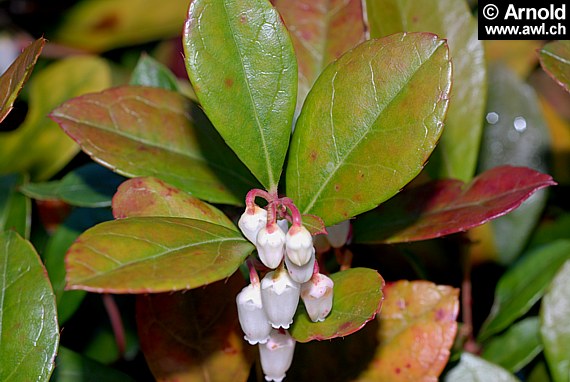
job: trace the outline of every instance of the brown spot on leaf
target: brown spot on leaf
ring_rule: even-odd
[[[311,162],[313,162],[317,159],[318,153],[314,150],[313,149],[310,153],[310,158]]]
[[[412,21],[413,23],[417,23],[419,21],[419,17],[417,15],[413,15],[415,16],[412,16]]]
[[[92,26],[92,30],[98,32],[103,32],[103,31],[107,32],[111,30],[117,29],[117,28],[120,23],[120,17],[116,14],[109,14],[100,19],[97,23]]]
[[[395,372],[396,374],[400,374],[401,372],[401,370],[398,366],[396,369],[395,367]]]
[[[224,83],[227,88],[231,88],[233,86],[234,80],[230,78],[226,78],[224,81]]]
[[[243,24],[247,23],[247,16],[245,14],[241,14],[240,17],[240,22]]]
[[[339,184],[335,184],[334,187],[335,191],[337,191],[337,193],[340,189],[341,188]]]

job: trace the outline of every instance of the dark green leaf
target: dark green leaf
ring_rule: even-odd
[[[297,63],[291,41],[278,13],[267,0],[193,0],[191,4],[185,26],[183,40],[188,74],[200,103],[215,127],[228,144],[268,191],[276,192],[289,142],[297,94]]]
[[[163,88],[163,89],[175,91],[179,90],[176,77],[168,68],[148,55],[142,54],[131,76],[130,85],[136,85]]]
[[[14,232],[0,233],[0,358],[0,381],[47,381],[53,370],[55,358],[59,340],[59,330],[57,322],[55,297],[41,261],[31,244]]]
[[[517,378],[504,369],[499,366],[484,360],[470,353],[465,352],[461,356],[459,364],[449,371],[445,377],[444,382],[486,382],[490,381],[497,382],[520,382]]]
[[[319,78],[306,99],[293,136],[287,171],[287,195],[292,198],[302,212],[318,215],[329,226],[371,209],[391,197],[419,173],[441,134],[451,82],[451,66],[446,43],[434,35],[426,33],[397,34],[383,39],[365,42],[328,66]]]
[[[25,182],[25,176],[13,174],[11,175],[0,176],[0,232],[7,230],[13,230],[25,238],[29,238],[31,223],[31,203],[29,199],[18,191],[19,187]]]
[[[134,380],[127,375],[119,371],[106,366],[72,351],[64,347],[59,347],[58,354],[56,360],[56,367],[50,382],[102,382],[133,382]]]
[[[546,73],[562,86],[565,90],[570,92],[570,41],[564,40],[557,41],[546,44],[539,52],[540,62]]]

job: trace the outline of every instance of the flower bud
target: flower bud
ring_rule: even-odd
[[[281,229],[275,224],[271,225],[273,226],[261,228],[257,236],[256,245],[259,257],[263,264],[269,268],[274,269],[279,266],[283,258],[285,239],[285,235]]]
[[[315,322],[323,321],[330,312],[332,308],[333,296],[333,289],[334,283],[330,278],[322,274],[318,273],[319,274],[314,274],[310,281],[309,281],[301,285],[301,296],[308,314],[312,321]]]
[[[350,229],[350,220],[346,220],[334,225],[326,228],[328,233],[327,238],[329,242],[333,248],[339,248],[345,245],[347,241]]]
[[[242,329],[245,334],[244,339],[248,341],[251,345],[258,343],[266,343],[272,328],[262,305],[261,294],[261,288],[259,282],[244,287],[241,292],[237,295],[236,299],[239,321]]]
[[[268,341],[264,344],[259,344],[261,366],[265,375],[265,380],[268,381],[281,382],[283,379],[292,362],[296,342],[289,334],[287,331],[282,331],[272,330]]]
[[[241,216],[238,222],[238,225],[242,232],[245,237],[251,242],[255,244],[258,233],[261,228],[265,226],[267,219],[267,211],[263,209],[256,205],[254,209],[254,213],[250,213],[248,208]]]
[[[287,271],[283,269],[278,269],[280,270],[268,272],[261,282],[261,296],[263,307],[268,318],[269,323],[275,328],[282,327],[287,330],[293,321],[293,317],[296,311],[299,300],[300,289],[300,285],[291,279]]]
[[[285,263],[289,274],[293,280],[301,284],[306,282],[311,279],[314,270],[315,256],[315,248],[313,248],[311,257],[308,263],[302,266],[297,266],[291,262],[288,256],[285,256]]]
[[[291,262],[298,266],[303,266],[309,261],[314,250],[312,237],[309,231],[303,226],[292,226],[289,230],[286,236],[286,252]]]

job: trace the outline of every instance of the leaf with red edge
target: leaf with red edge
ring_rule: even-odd
[[[322,219],[316,215],[304,214],[302,217],[303,224],[307,229],[313,236],[321,234],[328,234],[324,223]]]
[[[236,226],[218,209],[154,177],[144,177],[131,179],[122,183],[113,197],[112,205],[114,217],[118,219],[129,217],[157,216],[181,217],[211,222],[237,231]]]
[[[556,41],[546,44],[539,52],[539,56],[541,65],[547,74],[552,78],[566,90],[570,92],[570,41],[559,40],[561,41]]]
[[[31,73],[41,52],[46,41],[44,38],[39,38],[26,47],[11,65],[0,77],[0,124],[10,112],[17,97]]]
[[[467,230],[512,211],[539,189],[556,184],[550,176],[525,167],[501,166],[484,172],[467,185],[459,180],[439,180],[406,190],[375,210],[356,219],[354,223],[354,241],[358,243],[389,243],[406,242],[429,239]]]
[[[447,286],[439,286],[427,281],[404,281],[386,285],[385,290],[385,299],[382,313],[379,317],[380,324],[378,334],[379,346],[367,371],[357,381],[413,381],[417,382],[428,381],[436,381],[448,360],[457,329],[456,319],[459,307],[458,296],[460,290]]]
[[[253,359],[253,348],[245,343],[237,318],[235,297],[244,284],[243,279],[240,275],[236,275],[225,282],[218,282],[203,288],[184,293],[146,295],[137,297],[137,325],[142,350],[153,375],[160,381],[192,382],[197,381],[247,381]]]
[[[384,280],[376,271],[366,268],[354,268],[330,275],[334,283],[333,296],[333,305],[330,315],[322,322],[315,323],[311,321],[304,307],[300,304],[289,333],[299,342],[308,342],[314,340],[323,340],[346,336],[358,331],[378,313],[382,306]]]

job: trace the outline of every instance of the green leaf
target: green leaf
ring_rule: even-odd
[[[498,365],[512,372],[517,372],[524,367],[530,362],[542,351],[543,347],[539,333],[539,322],[538,317],[530,317],[513,324],[502,336],[493,337],[484,347],[481,356],[485,359]]]
[[[365,27],[363,19],[361,0],[318,0],[309,2],[305,0],[274,0],[273,4],[280,14],[290,34],[297,58],[299,74],[298,79],[298,91],[296,113],[298,115],[309,91],[317,78],[327,65],[347,51],[365,40]]]
[[[297,92],[297,64],[292,44],[278,13],[267,0],[195,0],[191,3],[184,31],[183,41],[188,74],[201,105],[217,130],[237,155],[268,190],[276,192],[289,142]]]
[[[517,378],[501,367],[486,361],[472,354],[464,352],[461,356],[459,364],[449,371],[445,377],[444,382],[455,382],[459,381],[464,382],[480,382],[484,381],[503,382],[520,382]]]
[[[513,322],[528,311],[543,295],[547,287],[558,270],[566,260],[570,259],[570,240],[559,240],[550,244],[536,248],[527,253],[504,274],[499,281],[495,293],[495,299],[489,316],[484,323],[479,334],[479,340],[482,341],[506,328]]]
[[[81,145],[82,149],[100,163],[127,177],[155,176],[199,198],[218,203],[243,204],[246,193],[257,185],[251,174],[221,139],[197,106],[188,99],[177,93],[157,88],[124,86],[85,96],[68,101],[53,111],[51,117],[61,125],[63,129]]]
[[[392,382],[407,381],[428,381],[437,380],[448,360],[457,330],[456,320],[459,309],[459,290],[448,286],[437,285],[426,281],[410,281],[405,280],[386,285],[383,310],[378,318],[379,322],[377,337],[378,346],[369,367],[357,381],[388,381]]]
[[[451,82],[451,67],[446,42],[429,33],[397,34],[396,35],[363,43],[328,66],[316,82],[305,102],[292,139],[286,178],[287,195],[292,198],[303,213],[310,213],[322,217],[327,227],[369,210],[391,197],[419,173],[441,134]]]
[[[103,167],[96,164],[90,163],[74,170],[65,175],[61,181],[55,181],[40,183],[29,183],[21,187],[21,191],[28,196],[40,200],[60,199],[73,206],[97,208],[95,207],[107,207],[111,205],[111,200],[119,185],[124,179],[124,178]]]
[[[570,349],[570,327],[568,324],[568,317],[570,317],[570,261],[566,261],[554,278],[547,292],[544,296],[541,307],[540,316],[540,332],[544,346],[544,350],[547,362],[553,378],[554,382],[565,382],[570,380],[570,363],[569,359]]]
[[[30,243],[23,239],[16,232],[5,232],[0,234],[0,359],[2,367],[0,369],[0,381],[6,382],[17,381],[47,381],[53,370],[55,358],[59,340],[59,330],[57,322],[55,298],[41,260]]]
[[[115,369],[106,366],[70,350],[64,347],[59,347],[58,354],[56,360],[56,367],[50,382],[97,382],[101,381],[110,382],[133,382],[134,380],[127,375]]]
[[[68,289],[79,289],[101,293],[143,293],[172,291],[196,288],[230,276],[253,250],[253,246],[238,232],[216,224],[194,219],[159,217],[133,217],[99,224],[83,233],[68,252],[66,260]]]
[[[156,60],[146,54],[142,54],[131,76],[130,85],[135,85],[156,87],[174,91],[178,91],[179,89],[176,77],[168,68]]]
[[[366,268],[355,268],[329,275],[334,282],[333,297],[333,305],[330,315],[322,322],[315,323],[311,321],[304,307],[300,304],[289,333],[298,341],[303,343],[315,340],[323,340],[346,336],[359,330],[368,322],[373,319],[382,307],[384,280],[376,271]]]
[[[30,82],[28,89],[30,93],[28,113],[24,122],[19,128],[13,131],[0,133],[0,174],[12,172],[29,172],[33,180],[46,180],[62,168],[78,151],[77,145],[63,133],[55,123],[47,118],[48,113],[58,105],[70,98],[89,92],[98,91],[111,86],[111,74],[107,62],[100,58],[88,56],[75,56],[58,61],[34,75]]]
[[[563,40],[547,43],[539,52],[539,56],[541,65],[548,75],[554,79],[558,83],[567,91],[570,92],[570,41]]]
[[[26,180],[23,175],[12,174],[8,175],[0,176],[0,232],[8,230],[13,230],[25,238],[29,238],[31,226],[31,213],[32,209],[30,200],[24,195],[18,191],[20,187]]]
[[[381,37],[400,32],[416,32],[429,31],[447,40],[451,57],[453,61],[453,87],[443,133],[440,142],[431,159],[427,169],[437,178],[451,178],[467,181],[471,180],[475,172],[481,136],[487,86],[483,44],[478,38],[477,22],[471,13],[465,0],[424,0],[419,3],[414,0],[368,0],[366,3],[371,37]]]
[[[0,77],[0,124],[10,112],[17,97],[31,73],[41,52],[46,41],[44,38],[39,38],[26,47],[23,51],[10,66]]]

